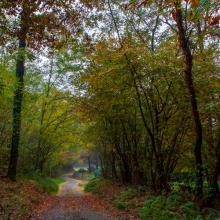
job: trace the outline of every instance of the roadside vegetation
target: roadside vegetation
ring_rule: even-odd
[[[94,178],[95,178],[94,172],[89,172],[88,169],[84,169],[82,168],[80,169],[74,169],[73,171],[72,178],[80,180],[89,181],[93,179]]]
[[[96,194],[96,196],[105,200],[114,205],[115,208],[119,210],[124,210],[143,219],[170,220],[170,219],[175,220],[216,220],[220,218],[220,207],[219,198],[216,198],[213,202],[214,205],[212,207],[208,207],[202,202],[197,202],[192,194],[188,190],[187,188],[181,187],[182,186],[173,188],[171,192],[164,192],[160,195],[155,195],[153,191],[145,186],[139,185],[129,185],[125,186],[108,180],[100,179],[94,179],[87,184],[84,189],[85,192],[90,192]]]
[[[61,178],[56,178],[42,177],[36,176],[32,179],[34,179],[39,187],[42,187],[43,190],[51,194],[56,194],[59,190],[59,184],[66,182],[66,180]]]

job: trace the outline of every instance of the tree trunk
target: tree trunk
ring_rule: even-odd
[[[212,194],[219,193],[218,178],[220,171],[220,139],[219,137],[218,143],[216,149],[216,164],[214,174],[211,181]]]
[[[195,126],[196,140],[194,146],[194,153],[196,169],[196,194],[198,198],[202,198],[203,194],[203,166],[201,153],[202,141],[202,128],[198,109],[195,91],[192,76],[192,56],[191,51],[188,44],[188,40],[185,34],[185,31],[183,27],[183,21],[182,12],[180,8],[180,5],[177,5],[176,15],[176,19],[179,36],[180,46],[185,58],[185,71],[184,69],[185,77],[185,81],[188,88],[188,91],[190,96],[190,100],[193,116]]]
[[[24,52],[26,44],[25,41],[25,35],[24,33],[23,37],[19,39],[19,53],[17,58],[16,69],[16,75],[18,82],[18,84],[14,94],[13,109],[13,118],[12,131],[11,144],[10,159],[9,163],[7,176],[13,181],[16,181],[17,159],[18,161],[18,151],[20,138],[21,120],[21,110],[23,95],[23,87],[24,67],[24,63],[25,57]]]
[[[88,160],[88,167],[89,165],[88,170],[90,174],[91,172],[91,158],[89,154],[87,158]]]
[[[115,163],[115,153],[113,152],[111,152],[112,160],[111,167],[111,171],[112,175],[111,176],[113,180],[114,180],[118,179],[117,174]]]

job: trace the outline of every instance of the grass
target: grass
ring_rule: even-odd
[[[38,187],[43,189],[43,190],[48,192],[53,195],[57,193],[59,190],[59,184],[64,183],[62,182],[66,182],[66,180],[61,178],[56,178],[42,177],[41,175],[37,174],[35,174],[33,178],[37,183]]]
[[[66,180],[62,178],[52,178],[51,180],[56,186],[56,190],[51,191],[50,193],[52,194],[56,194],[59,190],[59,185],[65,182],[66,182]]]
[[[80,183],[78,185],[79,187],[83,187],[83,188],[88,184],[84,184]]]
[[[63,183],[67,181],[66,180],[62,178],[52,178],[51,180],[56,184],[58,185]]]
[[[80,180],[89,181],[95,178],[95,176],[93,172],[89,173],[90,172],[85,172],[81,173],[75,170],[74,175],[73,173],[73,178],[76,179]]]

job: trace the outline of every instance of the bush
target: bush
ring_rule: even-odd
[[[127,208],[127,203],[123,201],[117,200],[116,199],[115,204],[116,209],[121,210]]]
[[[95,169],[93,172],[95,176],[96,177],[100,177],[98,178],[103,177],[101,168],[97,168],[99,169]]]
[[[93,179],[87,184],[86,185],[84,189],[85,192],[89,192],[98,193],[100,186],[101,181],[102,183],[102,179]]]

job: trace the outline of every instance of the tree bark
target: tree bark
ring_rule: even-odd
[[[10,159],[8,169],[7,177],[9,177],[12,181],[16,181],[17,164],[18,156],[18,151],[20,138],[21,122],[21,110],[23,97],[24,81],[24,76],[25,68],[24,70],[25,56],[26,39],[27,31],[28,26],[27,28],[26,20],[28,16],[25,10],[25,3],[23,3],[22,8],[23,6],[23,10],[21,14],[21,28],[19,32],[18,33],[18,43],[19,43],[16,66],[16,70],[15,74],[17,79],[18,84],[16,89],[14,93],[13,107],[13,111],[12,118],[13,116],[12,129],[11,145],[10,148],[11,148],[10,155]]]
[[[17,159],[18,161],[18,151],[20,138],[21,120],[21,110],[23,95],[23,90],[24,84],[23,86],[24,70],[24,63],[25,57],[24,52],[26,44],[25,41],[25,33],[24,36],[20,39],[19,40],[19,52],[16,65],[16,75],[18,82],[18,84],[14,95],[13,108],[13,118],[12,131],[11,144],[10,159],[9,163],[7,176],[13,181],[16,181]]]
[[[201,123],[197,104],[196,95],[193,82],[192,73],[192,61],[193,59],[186,35],[183,27],[183,23],[182,10],[180,9],[180,5],[177,5],[176,14],[176,19],[179,37],[180,45],[180,47],[182,51],[185,58],[185,68],[184,72],[185,76],[185,82],[188,88],[188,91],[190,96],[190,100],[192,111],[195,127],[196,138],[194,146],[194,154],[196,169],[196,196],[198,196],[198,198],[202,198],[203,194],[203,166],[201,153],[202,143],[202,127]]]
[[[214,174],[212,178],[211,184],[212,192],[213,196],[215,193],[219,193],[218,178],[220,171],[220,139],[219,137],[218,143],[216,149],[216,164]]]

